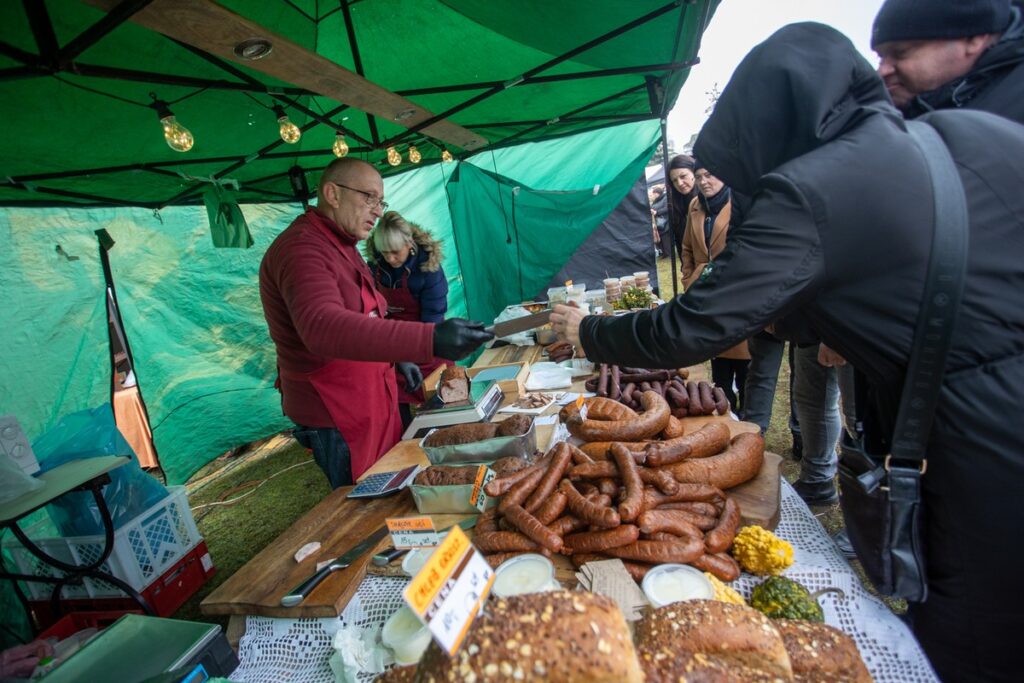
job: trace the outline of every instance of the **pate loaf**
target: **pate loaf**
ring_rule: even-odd
[[[496,436],[522,436],[528,432],[533,423],[533,417],[519,414],[505,419],[498,423],[496,432]]]
[[[493,438],[497,430],[497,425],[493,423],[473,423],[469,424],[462,424],[435,430],[424,440],[423,445],[429,447],[440,447],[466,444]]]
[[[684,680],[721,680],[758,682],[768,680],[791,681],[793,676],[791,663],[782,638],[768,617],[749,607],[710,600],[694,600],[674,603],[647,612],[637,624],[635,635],[638,655],[648,683]],[[720,672],[728,672],[729,678],[720,677]]]
[[[416,683],[439,683],[443,681],[585,683],[638,683],[643,680],[625,619],[616,604],[605,596],[580,592],[556,591],[515,596],[490,602],[487,613],[475,620],[457,654],[450,657],[432,642],[419,663]]]
[[[530,461],[514,456],[507,456],[494,461],[489,467],[499,477],[507,476],[526,468],[530,465]]]
[[[418,473],[413,483],[422,486],[437,486],[466,485],[474,483],[478,470],[478,465],[460,466],[454,466],[434,465],[426,468]]]
[[[437,393],[441,400],[446,404],[469,400],[470,391],[470,381],[464,368],[459,366],[450,366],[445,369],[440,376]]]

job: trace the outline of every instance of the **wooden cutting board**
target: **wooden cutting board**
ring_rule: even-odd
[[[414,513],[416,508],[408,490],[389,497],[374,499],[345,499],[352,487],[343,487],[335,490],[203,600],[199,608],[205,614],[239,614],[289,618],[312,617],[334,617],[341,613],[365,575],[367,566],[376,548],[367,552],[347,569],[335,572],[323,581],[302,604],[294,607],[282,607],[279,602],[285,594],[314,573],[318,561],[334,559],[382,526],[386,518]],[[319,552],[300,563],[295,563],[294,554],[301,546],[310,541],[319,541],[322,545]],[[386,536],[377,548],[390,544]]]

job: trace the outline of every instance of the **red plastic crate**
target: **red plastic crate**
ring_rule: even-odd
[[[216,572],[206,545],[202,540],[197,546],[152,583],[140,592],[160,617],[169,617],[203,585]],[[83,612],[126,612],[140,610],[138,604],[130,598],[86,598],[82,599],[61,599],[60,604],[62,613]],[[49,601],[29,601],[39,629],[46,629],[54,625],[62,616],[52,612]]]
[[[38,640],[52,637],[63,640],[82,630],[93,628],[101,630],[112,624],[123,615],[128,613],[137,614],[142,614],[142,610],[89,611],[72,612],[63,616],[55,623],[37,636]]]

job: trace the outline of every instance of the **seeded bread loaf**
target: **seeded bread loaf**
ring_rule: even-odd
[[[462,424],[435,430],[424,441],[424,445],[430,447],[436,447],[458,445],[480,441],[494,437],[498,426],[493,423],[472,423],[470,424]]]
[[[374,683],[414,683],[417,669],[416,665],[410,665],[408,666],[396,666],[379,675],[374,681]]]
[[[781,634],[792,665],[795,681],[810,683],[870,683],[873,679],[868,671],[852,638],[848,635],[828,625],[801,620],[775,619],[772,623]]]
[[[735,681],[792,680],[792,668],[782,637],[765,615],[749,607],[710,600],[694,600],[675,603],[648,611],[636,625],[635,637],[638,655],[648,683],[688,680],[730,680]],[[731,677],[726,679],[719,676],[719,672],[729,672]]]
[[[557,591],[516,596],[490,602],[485,613],[474,622],[458,652],[451,658],[434,643],[429,646],[418,666],[416,683],[462,682],[466,681],[510,683],[517,682],[582,683],[640,683],[643,678],[624,617],[615,603],[607,597],[583,592]]]

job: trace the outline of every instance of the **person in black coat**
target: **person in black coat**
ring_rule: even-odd
[[[739,66],[699,136],[695,151],[711,171],[750,201],[743,223],[731,231],[728,245],[709,277],[658,309],[613,318],[582,315],[569,307],[557,307],[551,317],[555,330],[581,346],[589,360],[643,367],[682,367],[702,362],[783,317],[812,333],[868,377],[864,438],[870,453],[886,454],[889,448],[922,296],[934,225],[933,188],[929,170],[878,75],[845,37],[825,25],[806,23],[784,27],[750,53]],[[984,111],[937,111],[920,118],[937,129],[956,163],[967,199],[970,225],[966,285],[928,446],[928,469],[922,480],[929,598],[908,608],[914,632],[943,680],[1019,680],[1018,640],[1024,629],[1024,592],[1017,589],[1024,551],[1019,541],[1024,522],[1024,436],[1018,420],[1024,403],[1024,165],[1024,127]]]
[[[881,59],[878,69],[896,105],[910,118],[938,109],[967,108],[989,111],[1024,124],[1024,2],[1006,0],[886,0],[874,21],[871,44]]]

